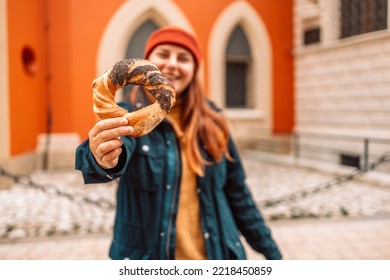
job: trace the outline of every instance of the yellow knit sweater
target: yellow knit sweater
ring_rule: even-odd
[[[181,139],[185,128],[180,127],[180,119],[181,107],[178,102],[172,109],[167,117],[167,119],[171,122],[180,141],[182,164],[182,173],[177,217],[176,224],[176,248],[175,255],[177,260],[196,260],[207,259],[200,216],[200,207],[196,182],[196,175],[189,167],[187,159],[183,149],[185,144]]]

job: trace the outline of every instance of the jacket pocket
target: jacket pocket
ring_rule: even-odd
[[[117,220],[115,225],[114,232],[114,238],[111,245],[110,252],[110,257],[114,259],[132,259],[137,260],[146,259],[150,259],[151,255],[151,246],[154,242],[152,236],[153,228],[152,226],[148,226],[133,224],[124,223]]]
[[[162,145],[157,145],[145,144],[140,143],[136,148],[132,157],[129,167],[129,180],[134,183],[134,187],[141,190],[148,191],[157,191],[163,182],[163,172],[165,164],[165,159],[164,155],[165,147]]]

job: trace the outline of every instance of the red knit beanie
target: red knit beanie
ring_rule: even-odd
[[[202,58],[201,50],[199,44],[197,40],[194,36],[180,28],[172,26],[167,26],[169,27],[164,27],[159,29],[152,33],[146,43],[144,52],[144,56],[146,59],[155,47],[161,44],[172,44],[177,45],[186,49],[191,52],[196,62],[198,66]]]

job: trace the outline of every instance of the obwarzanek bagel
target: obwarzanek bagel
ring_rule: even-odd
[[[118,62],[109,70],[94,80],[92,84],[93,90],[93,111],[100,120],[111,118],[122,117],[127,118],[129,126],[135,128],[132,136],[137,137],[145,135],[154,129],[165,117],[175,103],[175,99],[176,93],[173,85],[167,78],[163,76],[155,64],[143,58],[135,58],[133,59],[125,59]],[[129,112],[116,104],[115,99],[116,91],[130,84],[142,86],[157,99],[155,102],[134,112]]]

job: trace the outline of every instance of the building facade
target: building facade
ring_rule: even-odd
[[[28,172],[41,167],[68,168],[73,166],[73,152],[78,143],[87,137],[88,131],[96,120],[92,111],[91,82],[120,59],[142,56],[144,41],[153,30],[166,25],[178,25],[197,35],[200,41],[204,59],[201,69],[211,99],[225,109],[233,135],[242,147],[253,147],[276,152],[294,153],[299,157],[352,166],[364,167],[390,149],[390,31],[388,22],[390,10],[387,0],[222,0],[210,1],[162,0],[113,0],[109,2],[101,0],[0,0],[0,104],[0,165],[16,172]],[[117,99],[126,98],[126,90],[117,94]],[[290,150],[291,135],[295,135],[293,145]],[[288,145],[279,145],[280,140]]]
[[[296,151],[301,157],[365,168],[368,163],[373,161],[390,150],[390,31],[388,22],[390,10],[387,0],[295,0],[294,5],[294,67],[295,115]]]
[[[293,91],[293,0],[227,0],[205,1],[170,0],[83,0],[0,0],[0,104],[0,164],[16,172],[26,172],[45,166],[64,168],[73,165],[72,151],[79,142],[87,137],[87,133],[96,120],[92,110],[92,81],[119,60],[142,55],[143,44],[149,34],[156,28],[168,25],[178,25],[198,35],[204,57],[204,63],[201,68],[211,99],[226,110],[234,136],[243,146],[261,137],[292,133],[294,120]],[[120,99],[126,96],[124,92],[117,95]],[[51,157],[47,157],[48,149]]]

